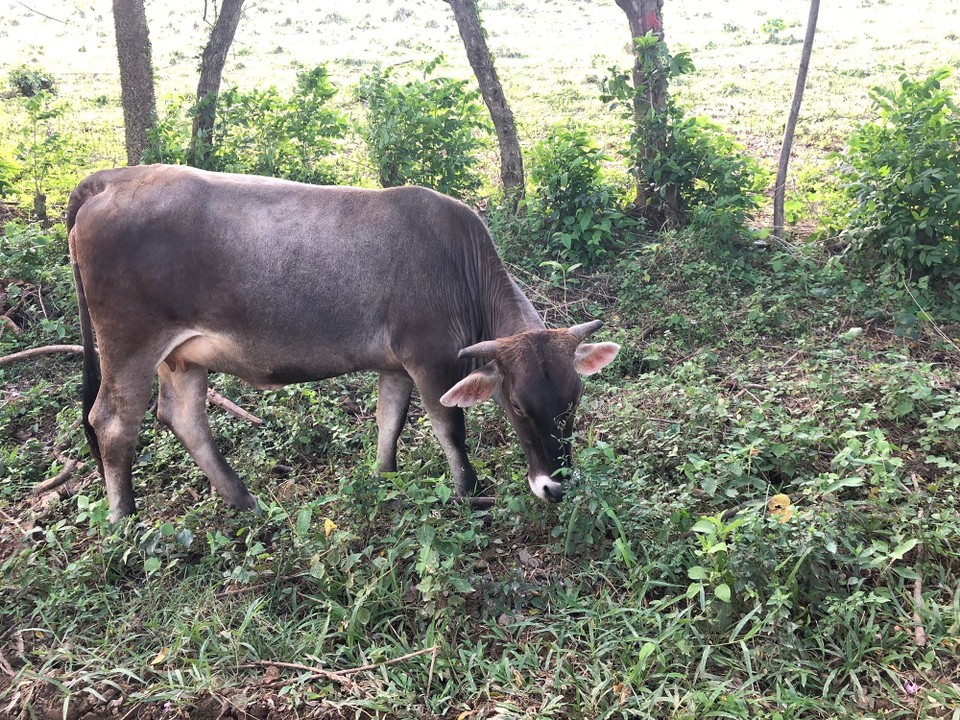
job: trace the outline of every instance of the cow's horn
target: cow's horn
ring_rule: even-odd
[[[594,320],[592,321],[573,326],[568,331],[575,336],[578,340],[582,341],[602,326],[602,321],[598,320]]]
[[[458,358],[470,358],[495,359],[497,354],[498,346],[498,341],[494,340],[480,342],[462,349],[458,353]]]

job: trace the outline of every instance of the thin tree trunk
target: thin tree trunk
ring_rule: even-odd
[[[784,134],[774,191],[774,208],[773,235],[781,238],[784,233],[784,205],[786,180],[793,139],[801,105],[815,34],[820,0],[811,0],[807,26],[795,90]]]
[[[651,137],[642,151],[642,160],[636,169],[637,193],[634,205],[640,213],[660,224],[675,221],[679,213],[679,204],[676,187],[669,188],[661,204],[652,191],[648,178],[649,163],[666,146],[667,76],[659,72],[648,78],[640,52],[634,47],[633,81],[635,90],[634,99],[634,112],[636,128],[662,127],[657,137]],[[616,0],[617,5],[626,13],[633,42],[650,32],[662,42],[664,38],[662,15],[663,0]],[[660,123],[650,122],[659,116],[665,121]]]
[[[150,41],[143,0],[113,0],[113,11],[121,85],[121,98],[124,116],[125,138],[128,165],[137,165],[141,160],[144,152],[149,145],[147,131],[155,125],[156,109]]]
[[[453,10],[469,61],[478,81],[482,96],[491,116],[499,142],[501,158],[501,180],[506,194],[510,196],[515,207],[524,194],[524,174],[522,158],[513,114],[507,102],[494,65],[493,58],[488,48],[475,0],[447,0]]]
[[[200,75],[197,90],[197,111],[194,117],[188,163],[193,166],[201,166],[205,160],[210,144],[216,113],[217,97],[228,52],[233,41],[241,15],[243,0],[223,0],[219,14],[213,27],[202,57]]]

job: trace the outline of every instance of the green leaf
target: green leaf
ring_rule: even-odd
[[[891,562],[902,559],[906,553],[918,545],[920,541],[916,538],[910,538],[899,544],[886,558]]]
[[[715,533],[717,530],[717,526],[715,522],[709,519],[703,518],[695,523],[691,530],[698,533],[707,534]]]
[[[297,531],[299,535],[304,536],[309,532],[312,518],[312,507],[303,507],[298,513],[296,524]]]
[[[700,566],[694,566],[689,568],[687,574],[689,579],[694,580],[705,580],[708,575],[707,571],[704,567]]]
[[[725,603],[729,603],[731,599],[731,591],[730,587],[726,583],[722,583],[715,588],[714,593],[716,597],[720,600]]]

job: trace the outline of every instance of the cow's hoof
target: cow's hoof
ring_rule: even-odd
[[[225,504],[231,508],[244,511],[250,511],[257,515],[263,515],[263,510],[257,497],[248,492],[244,495],[235,499],[225,499]]]

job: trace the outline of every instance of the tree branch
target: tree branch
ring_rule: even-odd
[[[48,19],[64,24],[68,24],[67,22],[51,16],[37,10],[28,6],[22,2],[17,0],[17,3],[29,11]]]

